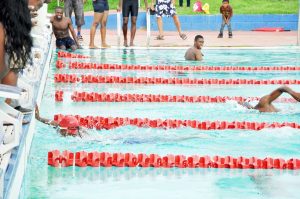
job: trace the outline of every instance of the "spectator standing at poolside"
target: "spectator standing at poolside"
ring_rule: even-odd
[[[12,86],[16,86],[18,78],[19,72],[23,70],[27,62],[31,60],[31,49],[33,45],[32,37],[30,36],[31,26],[31,18],[27,0],[1,0],[0,3],[0,83]],[[19,106],[15,109],[25,113],[30,111]],[[6,99],[6,103],[11,104],[11,99]]]
[[[166,16],[169,17],[171,16],[173,19],[178,32],[180,37],[184,40],[188,37],[183,33],[182,33],[179,19],[177,15],[176,14],[176,10],[175,5],[176,1],[174,0],[156,0],[155,8],[153,7],[154,3],[154,0],[152,0],[152,2],[151,9],[154,10],[155,9],[157,20],[158,27],[159,31],[159,35],[157,36],[157,40],[164,40],[163,29],[163,24],[162,17]]]
[[[129,15],[131,15],[131,29],[130,46],[134,46],[134,43],[133,43],[136,31],[136,23],[138,14],[139,6],[139,0],[119,0],[119,4],[117,10],[118,11],[120,11],[122,8],[123,21],[123,25],[122,29],[123,29],[124,42],[124,46],[127,47],[128,47],[127,33],[128,25]],[[146,11],[148,7],[148,3],[147,0],[144,0],[145,6]]]
[[[183,0],[179,0],[179,6],[182,7],[183,7]],[[186,0],[187,3],[187,7],[190,7],[190,0]]]
[[[231,6],[229,4],[229,0],[223,0],[220,8],[220,12],[222,15],[222,24],[220,30],[220,34],[219,32],[218,38],[223,38],[223,32],[225,25],[227,25],[229,34],[229,38],[232,38],[232,32],[231,23],[231,19],[233,15],[233,10]]]
[[[95,46],[94,41],[96,30],[99,24],[101,25],[100,31],[101,35],[101,46],[104,48],[110,47],[110,46],[106,44],[106,27],[109,10],[109,7],[108,0],[93,0],[94,16],[94,20],[91,27],[90,32],[90,42],[89,47],[92,48],[97,48],[99,47]]]
[[[67,17],[71,19],[73,10],[74,10],[75,17],[75,21],[77,28],[77,38],[78,40],[82,40],[83,39],[81,33],[81,27],[85,24],[84,15],[84,3],[87,1],[85,0],[64,0],[64,6],[65,17]]]
[[[201,51],[202,48],[204,43],[204,39],[202,35],[196,35],[194,41],[194,46],[188,49],[185,54],[185,58],[186,60],[197,61],[202,61],[203,59],[203,55]]]
[[[63,8],[61,7],[56,7],[55,10],[55,15],[51,17],[50,22],[52,23],[52,27],[54,34],[56,38],[56,44],[57,48],[64,50],[70,49],[74,52],[79,46],[78,41],[76,37],[76,34],[73,28],[72,23],[70,19],[66,17],[63,17]],[[73,39],[72,39],[69,34],[69,30],[71,32]]]

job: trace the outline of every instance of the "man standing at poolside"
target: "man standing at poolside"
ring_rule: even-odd
[[[51,16],[50,22],[52,23],[52,27],[54,34],[56,38],[56,44],[57,48],[64,50],[71,48],[72,51],[75,51],[79,46],[77,38],[70,19],[66,17],[63,17],[63,8],[61,7],[56,7],[55,12],[55,14],[52,18]],[[69,29],[71,33],[73,38],[74,39],[71,38],[69,34]]]
[[[194,42],[194,46],[188,49],[185,54],[185,58],[186,60],[197,61],[201,61],[203,58],[203,53],[202,55],[201,50],[202,48],[204,43],[204,39],[202,35],[199,35],[195,36]]]
[[[84,2],[85,4],[86,0],[64,0],[64,6],[65,17],[67,17],[71,19],[73,10],[74,10],[75,17],[75,21],[77,28],[77,38],[78,40],[82,40],[83,39],[81,33],[81,25],[82,27],[85,23],[84,16]]]
[[[119,0],[119,4],[117,10],[118,11],[120,11],[122,8],[123,21],[123,25],[122,29],[123,29],[124,42],[124,46],[127,47],[128,47],[127,32],[128,27],[129,13],[131,16],[131,29],[130,46],[134,46],[133,41],[135,36],[136,30],[136,23],[138,14],[139,4],[139,0]],[[146,11],[148,7],[148,3],[147,0],[144,0],[145,6]]]

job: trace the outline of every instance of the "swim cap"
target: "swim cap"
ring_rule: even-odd
[[[73,135],[77,134],[79,126],[79,123],[76,117],[72,116],[65,116],[65,118],[64,116],[60,122],[59,121],[59,126],[63,128],[66,128],[68,132],[68,133]]]

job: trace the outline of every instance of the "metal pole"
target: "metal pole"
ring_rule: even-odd
[[[300,46],[300,0],[299,0],[298,7],[298,30],[297,41],[297,45]]]
[[[117,32],[118,40],[117,38],[118,46],[120,46],[121,36],[121,16],[120,12],[117,12]]]
[[[147,24],[146,22],[147,30],[147,46],[148,48],[150,44],[151,30],[150,15],[150,9],[147,9],[146,16],[146,20]]]

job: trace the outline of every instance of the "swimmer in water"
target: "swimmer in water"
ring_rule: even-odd
[[[196,35],[194,41],[194,45],[186,51],[185,56],[185,60],[196,61],[202,61],[204,56],[201,51],[202,48],[204,44],[204,39],[202,35]]]
[[[299,102],[300,102],[300,93],[298,93],[294,91],[290,88],[286,86],[281,86],[272,92],[268,95],[263,96],[259,101],[257,105],[255,106],[250,105],[248,102],[244,102],[238,103],[241,105],[249,109],[255,109],[261,112],[279,112],[279,110],[275,108],[273,104],[271,103],[274,101],[283,93],[287,93],[293,97],[293,98]]]
[[[38,106],[36,106],[35,111],[35,118],[39,121],[43,123],[51,126],[57,129],[60,134],[65,137],[66,136],[74,136],[72,137],[78,136],[82,139],[83,135],[87,135],[87,133],[85,129],[81,127],[80,126],[78,120],[73,116],[66,116],[59,122],[55,122],[57,121],[47,119],[40,117],[39,110]]]

